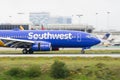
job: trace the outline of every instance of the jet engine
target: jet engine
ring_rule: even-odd
[[[34,44],[33,44],[31,48],[33,52],[34,51],[50,51],[51,49],[51,43],[47,42],[38,42]]]

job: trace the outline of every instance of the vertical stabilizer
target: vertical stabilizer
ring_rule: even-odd
[[[20,30],[24,30],[23,26],[20,26]]]
[[[110,33],[106,33],[103,37],[103,40],[107,40],[110,36]]]

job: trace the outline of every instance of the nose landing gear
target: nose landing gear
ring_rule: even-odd
[[[85,49],[90,49],[92,47],[84,47],[83,49],[82,47],[81,54],[85,54]]]
[[[85,54],[85,49],[83,48],[82,47],[81,54]]]

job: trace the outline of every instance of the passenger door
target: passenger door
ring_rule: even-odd
[[[77,35],[77,42],[81,42],[81,34],[79,32]]]

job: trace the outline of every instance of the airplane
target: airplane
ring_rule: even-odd
[[[111,46],[120,46],[120,38],[116,37],[113,37],[115,38],[110,38],[112,39],[108,40],[108,44]]]
[[[120,40],[115,40],[112,42],[112,46],[120,46]]]
[[[91,34],[86,32],[79,31],[65,30],[22,30],[16,29],[18,30],[0,30],[0,46],[3,47],[20,48],[24,49],[22,51],[23,54],[33,54],[34,51],[51,51],[53,48],[53,50],[59,48],[82,48],[81,53],[85,53],[85,49],[87,49],[91,47],[100,43],[101,42],[100,39],[99,39]]]
[[[106,40],[110,37],[110,33],[106,33],[103,37],[103,38],[101,39]]]
[[[96,35],[96,36],[100,39],[101,43],[97,45],[99,46],[103,46],[108,47],[110,45],[110,41],[113,39],[109,40],[108,40],[111,34],[107,32],[107,34],[106,32],[102,38],[101,38]]]
[[[116,37],[113,37],[113,36],[110,38],[109,38],[111,34],[110,33],[106,33],[102,39],[101,40],[101,44],[98,44],[106,47],[111,46],[120,46],[120,39]]]

